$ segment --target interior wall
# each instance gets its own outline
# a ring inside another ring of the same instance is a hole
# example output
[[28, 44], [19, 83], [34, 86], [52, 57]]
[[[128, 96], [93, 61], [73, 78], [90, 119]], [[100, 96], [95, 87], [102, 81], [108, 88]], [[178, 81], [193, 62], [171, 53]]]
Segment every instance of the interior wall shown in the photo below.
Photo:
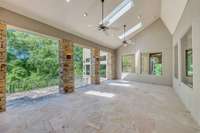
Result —
[[[135, 36], [132, 40], [134, 40], [135, 44], [130, 45], [127, 47], [120, 47], [117, 51], [117, 77], [120, 79], [130, 80], [143, 82], [157, 84], [166, 85], [171, 86], [172, 84], [172, 36], [163, 23], [161, 19], [159, 19], [147, 28]], [[161, 76], [156, 76], [143, 73], [143, 74], [140, 73], [141, 67], [140, 57], [141, 53], [159, 53], [157, 52], [162, 52], [162, 60], [163, 65], [162, 67], [163, 75]], [[128, 54], [135, 54], [136, 66], [136, 73], [122, 73], [121, 62], [121, 58], [123, 55], [127, 55]]]
[[168, 28], [171, 33], [173, 34], [175, 31], [182, 14], [186, 5], [189, 0], [161, 0], [161, 17], [165, 24]]
[[[199, 56], [200, 58], [200, 1], [198, 0], [190, 0], [187, 5], [184, 11], [181, 19], [173, 36], [173, 45], [174, 45], [178, 44], [179, 48], [178, 47], [179, 55], [179, 74], [178, 79], [174, 77], [173, 80], [173, 86], [183, 102], [189, 110], [193, 116], [195, 120], [196, 120], [200, 123], [200, 74], [200, 66], [199, 68], [200, 61]], [[182, 68], [180, 64], [182, 64], [181, 59], [182, 61], [181, 52], [181, 47], [182, 47], [181, 43], [181, 39], [187, 32], [192, 26], [192, 34], [193, 64], [193, 88], [191, 88], [184, 84], [181, 80], [182, 70], [181, 71]]]

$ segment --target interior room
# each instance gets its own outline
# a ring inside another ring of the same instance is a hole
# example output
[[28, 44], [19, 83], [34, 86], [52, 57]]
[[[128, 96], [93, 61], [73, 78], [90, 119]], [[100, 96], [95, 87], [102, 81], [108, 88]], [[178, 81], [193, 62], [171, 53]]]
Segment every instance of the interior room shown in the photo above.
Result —
[[82, 0], [34, 0], [30, 1], [24, 0], [0, 0], [0, 133], [200, 133], [200, 28], [200, 0], [195, 0]]

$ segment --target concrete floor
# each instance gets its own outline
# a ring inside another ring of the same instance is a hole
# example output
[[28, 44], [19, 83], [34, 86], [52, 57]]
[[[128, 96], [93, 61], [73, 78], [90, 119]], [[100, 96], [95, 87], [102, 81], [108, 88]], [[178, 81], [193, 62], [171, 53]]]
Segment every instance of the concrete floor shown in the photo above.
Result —
[[71, 94], [64, 95], [58, 94], [42, 99], [37, 99], [30, 101], [25, 101], [23, 104], [19, 103], [15, 103], [18, 105], [10, 105], [5, 113], [0, 113], [0, 133], [200, 133], [200, 129], [191, 117], [190, 113], [188, 112], [175, 94], [172, 88], [134, 82], [120, 81], [110, 81], [98, 86], [93, 86], [93, 85], [82, 88]]

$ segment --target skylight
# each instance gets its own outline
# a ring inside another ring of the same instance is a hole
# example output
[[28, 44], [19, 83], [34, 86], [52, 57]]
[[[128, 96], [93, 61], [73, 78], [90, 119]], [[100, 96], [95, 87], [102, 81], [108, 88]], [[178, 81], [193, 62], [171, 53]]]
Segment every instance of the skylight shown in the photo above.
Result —
[[126, 32], [125, 31], [125, 35], [124, 33], [118, 37], [121, 39], [123, 39], [123, 38], [128, 36], [132, 33], [137, 31], [138, 30], [143, 26], [142, 22], [139, 23]]
[[134, 4], [133, 0], [123, 0], [123, 2], [114, 9], [108, 16], [103, 19], [103, 23], [104, 22], [106, 26], [110, 26], [112, 24], [117, 20], [129, 10], [134, 6]]

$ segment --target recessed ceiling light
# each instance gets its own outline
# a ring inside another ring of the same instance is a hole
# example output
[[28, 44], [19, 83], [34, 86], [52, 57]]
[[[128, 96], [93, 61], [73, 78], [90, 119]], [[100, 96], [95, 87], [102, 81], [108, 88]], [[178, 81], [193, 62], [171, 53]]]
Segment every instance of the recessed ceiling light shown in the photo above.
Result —
[[86, 12], [84, 12], [83, 16], [86, 17], [88, 16], [88, 13]]
[[66, 0], [67, 4], [68, 3], [72, 0]]
[[125, 31], [125, 35], [124, 33], [118, 37], [120, 38], [118, 39], [123, 39], [123, 38], [128, 36], [132, 33], [135, 32], [141, 28], [142, 28], [143, 24], [141, 21], [140, 23], [139, 23], [126, 32]]

